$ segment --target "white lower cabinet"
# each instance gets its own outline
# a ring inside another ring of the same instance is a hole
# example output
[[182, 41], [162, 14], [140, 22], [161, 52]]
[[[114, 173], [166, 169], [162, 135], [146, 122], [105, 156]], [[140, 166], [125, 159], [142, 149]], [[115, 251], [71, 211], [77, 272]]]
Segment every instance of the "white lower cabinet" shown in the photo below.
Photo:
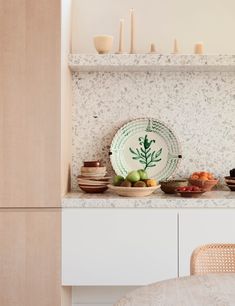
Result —
[[113, 209], [98, 208], [98, 209], [71, 208], [63, 209], [62, 218], [62, 279], [63, 285], [80, 286], [138, 286], [162, 280], [190, 274], [190, 258], [193, 251], [198, 246], [209, 243], [235, 243], [235, 209], [149, 209], [135, 209], [131, 208]]
[[99, 208], [97, 209], [71, 208], [63, 209], [62, 218], [62, 279], [63, 285], [84, 286], [127, 286], [142, 285], [158, 281], [165, 279], [177, 277], [177, 210], [164, 209], [109, 209]]
[[180, 211], [179, 216], [179, 275], [181, 276], [190, 275], [190, 258], [192, 253], [195, 248], [204, 244], [213, 243], [235, 243], [235, 210], [231, 209], [190, 209], [188, 210]]

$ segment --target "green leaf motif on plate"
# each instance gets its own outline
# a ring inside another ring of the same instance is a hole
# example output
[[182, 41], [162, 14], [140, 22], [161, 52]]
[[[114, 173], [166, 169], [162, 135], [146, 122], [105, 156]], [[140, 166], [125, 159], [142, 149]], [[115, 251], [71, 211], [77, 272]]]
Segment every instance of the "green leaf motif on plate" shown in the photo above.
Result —
[[152, 151], [151, 146], [154, 142], [155, 144], [155, 140], [149, 140], [147, 135], [143, 136], [145, 137], [140, 137], [139, 140], [140, 147], [135, 149], [129, 148], [129, 149], [133, 156], [132, 159], [134, 160], [138, 160], [143, 166], [144, 164], [144, 170], [146, 170], [148, 168], [156, 166], [156, 163], [160, 161], [162, 161], [161, 160], [160, 156], [162, 152], [162, 148], [161, 148], [157, 151]]

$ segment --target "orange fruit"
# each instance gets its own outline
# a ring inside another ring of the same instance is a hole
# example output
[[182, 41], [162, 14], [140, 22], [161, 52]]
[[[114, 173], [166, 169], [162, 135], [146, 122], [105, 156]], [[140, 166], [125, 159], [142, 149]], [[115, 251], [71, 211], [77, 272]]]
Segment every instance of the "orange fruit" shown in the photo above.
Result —
[[200, 176], [207, 176], [208, 174], [208, 172], [202, 171], [204, 172], [200, 172]]
[[150, 179], [146, 180], [146, 183], [147, 187], [153, 187], [157, 185], [157, 181], [154, 179]]
[[214, 175], [212, 173], [208, 173], [208, 179], [210, 180], [214, 180]]
[[193, 174], [192, 176], [191, 174], [191, 179], [195, 180], [199, 179], [199, 176], [195, 174]]
[[208, 176], [206, 175], [201, 175], [200, 178], [200, 180], [208, 180]]

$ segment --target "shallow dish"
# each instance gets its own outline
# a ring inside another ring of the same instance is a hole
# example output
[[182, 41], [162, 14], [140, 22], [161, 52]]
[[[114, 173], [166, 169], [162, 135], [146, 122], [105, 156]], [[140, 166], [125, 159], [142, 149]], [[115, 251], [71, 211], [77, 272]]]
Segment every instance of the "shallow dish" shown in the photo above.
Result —
[[189, 184], [191, 185], [200, 187], [203, 191], [210, 191], [213, 187], [217, 185], [218, 181], [217, 179], [211, 180], [204, 180], [196, 179], [198, 180], [189, 179]]
[[108, 173], [106, 172], [97, 174], [87, 173], [83, 173], [82, 171], [81, 176], [87, 178], [89, 177], [93, 179], [94, 177], [94, 179], [97, 178], [106, 177], [104, 176]]
[[89, 176], [82, 175], [78, 175], [77, 178], [78, 179], [82, 179], [94, 181], [108, 181], [113, 177], [107, 176], [91, 176], [87, 175]]
[[177, 193], [176, 188], [181, 187], [187, 186], [188, 184], [188, 180], [184, 179], [180, 179], [178, 180], [172, 180], [162, 181], [158, 182], [161, 184], [161, 190], [167, 194], [172, 194]]
[[160, 188], [160, 185], [159, 185], [152, 187], [122, 187], [118, 186], [108, 185], [108, 188], [112, 191], [121, 196], [128, 197], [144, 197], [150, 195], [158, 189]]
[[81, 185], [97, 186], [102, 186], [100, 185], [105, 186], [107, 185], [111, 182], [107, 181], [95, 181], [82, 179], [78, 179], [78, 184]]
[[205, 190], [203, 191], [177, 191], [177, 193], [178, 193], [183, 197], [189, 197], [187, 198], [194, 197], [200, 197], [203, 193], [207, 192]]
[[102, 172], [102, 174], [106, 172], [106, 167], [86, 167], [82, 166], [81, 168], [81, 172], [84, 173], [91, 175], [95, 174], [98, 175], [96, 174], [101, 174]]

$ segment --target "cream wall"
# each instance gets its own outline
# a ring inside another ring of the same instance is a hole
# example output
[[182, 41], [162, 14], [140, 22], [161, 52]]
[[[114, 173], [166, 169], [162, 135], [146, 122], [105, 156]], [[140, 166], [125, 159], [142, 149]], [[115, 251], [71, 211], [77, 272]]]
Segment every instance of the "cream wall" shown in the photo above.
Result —
[[71, 77], [71, 73], [68, 66], [68, 55], [71, 51], [71, 22], [72, 0], [62, 0], [61, 3], [61, 67], [61, 192], [62, 196], [68, 192], [69, 186], [70, 167], [71, 159], [71, 110], [72, 92]]
[[117, 48], [118, 26], [120, 17], [125, 19], [125, 25], [126, 45], [129, 49], [128, 39], [129, 35], [129, 9], [133, 7], [136, 11], [137, 39], [138, 52], [147, 52], [150, 42], [155, 42], [160, 52], [167, 53], [171, 52], [173, 38], [177, 37], [180, 43], [182, 53], [188, 53], [192, 52], [194, 42], [199, 41], [203, 41], [206, 47], [205, 49], [206, 53], [220, 53], [235, 54], [235, 41], [233, 32], [235, 31], [235, 0], [73, 0], [73, 32], [72, 49], [74, 53], [90, 53], [95, 52], [92, 41], [93, 36], [99, 34], [110, 34], [115, 36], [115, 49]]

